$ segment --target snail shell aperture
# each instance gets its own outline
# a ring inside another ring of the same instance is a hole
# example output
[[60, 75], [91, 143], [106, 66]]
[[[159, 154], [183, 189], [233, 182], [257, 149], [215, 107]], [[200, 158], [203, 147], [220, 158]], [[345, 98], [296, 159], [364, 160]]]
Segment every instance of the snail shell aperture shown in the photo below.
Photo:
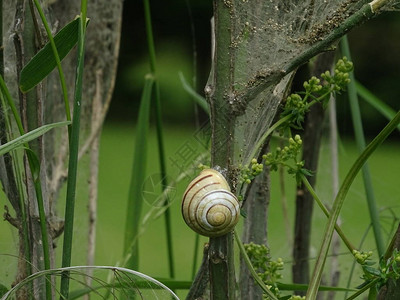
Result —
[[217, 237], [231, 232], [239, 220], [240, 208], [239, 202], [235, 195], [231, 193], [230, 188], [226, 180], [220, 173], [213, 169], [206, 169], [201, 172], [188, 186], [183, 196], [182, 205], [182, 214], [185, 221], [190, 228], [202, 235], [210, 237]]

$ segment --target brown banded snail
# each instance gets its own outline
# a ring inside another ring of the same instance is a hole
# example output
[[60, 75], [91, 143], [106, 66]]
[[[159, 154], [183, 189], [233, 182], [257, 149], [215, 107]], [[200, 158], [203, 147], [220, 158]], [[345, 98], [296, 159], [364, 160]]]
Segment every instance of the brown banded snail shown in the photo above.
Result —
[[239, 202], [235, 195], [231, 192], [228, 184], [223, 175], [213, 169], [206, 169], [201, 172], [188, 186], [183, 196], [182, 205], [182, 214], [185, 221], [190, 228], [202, 235], [210, 237], [217, 237], [231, 232], [239, 220], [240, 208]]

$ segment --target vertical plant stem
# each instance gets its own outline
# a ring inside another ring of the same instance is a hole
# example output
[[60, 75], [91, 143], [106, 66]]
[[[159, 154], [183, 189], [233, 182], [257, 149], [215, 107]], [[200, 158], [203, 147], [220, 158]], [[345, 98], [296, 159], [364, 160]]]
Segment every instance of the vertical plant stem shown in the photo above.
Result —
[[[73, 228], [76, 191], [77, 171], [79, 143], [80, 119], [80, 115], [82, 95], [82, 91], [85, 44], [86, 18], [86, 0], [81, 0], [81, 17], [79, 21], [78, 48], [76, 79], [75, 84], [74, 107], [69, 146], [70, 151], [69, 156], [66, 203], [65, 212], [64, 238], [62, 260], [62, 267], [69, 267], [71, 263]], [[61, 298], [68, 298], [69, 290], [69, 273], [63, 273], [61, 280]]]
[[[163, 193], [168, 186], [165, 158], [164, 141], [163, 136], [161, 107], [159, 83], [156, 76], [156, 58], [152, 27], [151, 13], [149, 0], [144, 0], [144, 8], [146, 31], [150, 61], [150, 67], [151, 71], [156, 78], [154, 86], [155, 90], [155, 96], [154, 100], [156, 116], [156, 126], [158, 146], [158, 150], [162, 185], [162, 191]], [[165, 221], [166, 235], [168, 256], [169, 274], [171, 278], [175, 278], [173, 248], [170, 209], [168, 208], [164, 212]], [[165, 205], [168, 205], [168, 197], [165, 202]]]
[[[329, 121], [330, 135], [329, 137], [330, 143], [331, 171], [332, 193], [333, 195], [332, 200], [335, 197], [339, 189], [339, 170], [338, 147], [338, 140], [337, 133], [338, 131], [336, 117], [336, 98], [332, 95], [330, 97], [328, 113], [329, 111]], [[331, 263], [331, 268], [330, 272], [331, 276], [331, 286], [338, 286], [339, 282], [340, 275], [339, 262], [338, 258], [341, 244], [337, 234], [334, 234], [332, 241], [331, 254], [332, 254]], [[327, 296], [327, 300], [333, 300], [335, 296], [335, 291], [330, 291]], [[340, 225], [340, 220], [339, 218], [337, 224]]]
[[[88, 266], [94, 265], [95, 258], [96, 242], [97, 211], [98, 191], [99, 154], [100, 142], [100, 131], [98, 131], [90, 148], [89, 192], [88, 207], [88, 236], [87, 257], [86, 261]], [[92, 105], [91, 128], [92, 132], [96, 130], [96, 125], [99, 119], [101, 119], [102, 109], [102, 87], [101, 80], [103, 73], [100, 69], [96, 73], [96, 90]], [[88, 287], [92, 286], [93, 269], [89, 268], [87, 272], [87, 276], [85, 278], [85, 282]], [[91, 295], [86, 295], [84, 300], [89, 300]]]
[[[229, 172], [230, 164], [233, 154], [233, 143], [232, 138], [234, 134], [235, 119], [231, 112], [229, 104], [225, 96], [233, 90], [233, 82], [232, 66], [234, 58], [231, 52], [231, 31], [227, 29], [231, 27], [231, 15], [230, 8], [225, 5], [223, 1], [214, 1], [215, 35], [216, 39], [212, 79], [212, 87], [207, 95], [210, 105], [212, 133], [211, 162], [212, 166], [217, 166]], [[211, 299], [235, 299], [235, 275], [233, 249], [233, 235], [230, 233], [223, 236], [215, 238], [210, 238], [209, 245], [209, 255], [210, 285]]]
[[[385, 247], [381, 231], [381, 228], [378, 211], [376, 204], [371, 177], [368, 164], [367, 162], [362, 168], [362, 172], [364, 185], [367, 201], [370, 216], [379, 257], [383, 256], [385, 249]], [[348, 92], [353, 124], [356, 141], [359, 152], [360, 154], [365, 148], [366, 144], [364, 135], [360, 109], [358, 101], [354, 72], [350, 72], [350, 82], [348, 85]], [[344, 36], [341, 41], [341, 52], [351, 61], [351, 55], [347, 38], [347, 36]]]

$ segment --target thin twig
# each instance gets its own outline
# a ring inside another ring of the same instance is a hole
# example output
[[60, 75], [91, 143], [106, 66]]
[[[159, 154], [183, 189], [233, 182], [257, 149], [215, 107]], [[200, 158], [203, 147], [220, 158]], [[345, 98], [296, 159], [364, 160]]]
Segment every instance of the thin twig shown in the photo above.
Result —
[[[329, 113], [330, 135], [331, 162], [332, 185], [333, 199], [337, 195], [339, 188], [339, 172], [338, 168], [339, 164], [338, 157], [338, 145], [337, 130], [338, 132], [336, 117], [336, 103], [335, 99], [332, 94], [329, 103]], [[339, 282], [340, 275], [339, 262], [338, 257], [340, 249], [340, 239], [337, 233], [335, 232], [332, 238], [331, 257], [331, 286], [337, 286]], [[330, 291], [327, 296], [327, 300], [334, 299], [335, 293], [334, 291]], [[341, 221], [339, 216], [337, 223], [340, 226]]]
[[[89, 199], [88, 208], [88, 240], [87, 261], [87, 265], [94, 265], [95, 249], [96, 235], [97, 213], [98, 185], [98, 179], [99, 163], [98, 165], [99, 155], [100, 131], [99, 131], [91, 146], [90, 157]], [[96, 92], [92, 102], [92, 129], [94, 128], [93, 124], [96, 124], [101, 117], [102, 99], [101, 90], [102, 92], [102, 71], [100, 68], [96, 73]], [[88, 275], [85, 279], [87, 285], [90, 287], [92, 281], [93, 269], [88, 269]], [[89, 300], [90, 295], [86, 295], [85, 298]]]

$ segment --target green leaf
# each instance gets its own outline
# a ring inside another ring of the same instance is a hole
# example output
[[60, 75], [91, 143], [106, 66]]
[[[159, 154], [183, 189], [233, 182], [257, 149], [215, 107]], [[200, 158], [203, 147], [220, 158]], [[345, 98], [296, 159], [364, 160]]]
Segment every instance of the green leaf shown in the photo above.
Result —
[[67, 125], [71, 123], [68, 121], [64, 121], [66, 122], [61, 122], [44, 125], [29, 132], [5, 144], [0, 146], [0, 156], [5, 154], [6, 153], [22, 146], [26, 143], [32, 140], [37, 138], [53, 128], [66, 126]]
[[[25, 93], [36, 86], [40, 82], [55, 68], [57, 64], [50, 43], [48, 42], [25, 66], [21, 71], [20, 86], [21, 91]], [[77, 44], [78, 38], [78, 26], [80, 17], [77, 18], [65, 26], [54, 36], [54, 40], [60, 59], [62, 61], [73, 48]]]
[[376, 276], [379, 277], [381, 276], [381, 274], [380, 270], [372, 267], [366, 266], [362, 267], [364, 268], [364, 270], [371, 274]]

